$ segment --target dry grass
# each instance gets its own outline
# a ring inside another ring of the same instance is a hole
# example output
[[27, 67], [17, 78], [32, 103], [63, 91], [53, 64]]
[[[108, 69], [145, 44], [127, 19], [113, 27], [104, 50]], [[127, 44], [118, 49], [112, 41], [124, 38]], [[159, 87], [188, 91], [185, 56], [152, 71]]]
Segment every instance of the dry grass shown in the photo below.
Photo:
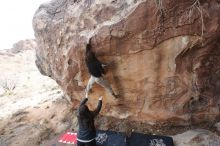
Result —
[[[189, 19], [189, 21], [191, 21], [191, 17], [197, 12], [195, 11], [198, 11], [200, 15], [201, 25], [201, 36], [203, 39], [205, 27], [204, 21], [204, 17], [202, 7], [200, 1], [201, 0], [195, 0], [192, 4], [186, 11], [189, 9], [188, 15]], [[155, 15], [159, 15], [160, 23], [160, 25], [155, 27], [154, 29], [148, 31], [158, 31], [162, 30], [163, 25], [165, 16], [165, 11], [166, 13], [165, 8], [163, 3], [164, 1], [162, 0], [154, 0], [157, 10], [155, 14]]]
[[1, 78], [0, 81], [0, 85], [2, 88], [3, 90], [4, 88], [5, 94], [9, 95], [13, 94], [13, 91], [16, 87], [16, 80], [15, 79], [4, 77], [6, 78]]
[[163, 26], [163, 24], [165, 16], [165, 9], [163, 5], [163, 0], [154, 0], [157, 10], [155, 14], [155, 15], [159, 15], [159, 17], [161, 25], [156, 28]]
[[191, 6], [190, 5], [189, 14], [189, 21], [191, 17], [196, 10], [200, 13], [201, 25], [201, 37], [203, 37], [204, 33], [205, 26], [204, 23], [204, 18], [202, 9], [201, 4], [199, 0], [195, 0]]

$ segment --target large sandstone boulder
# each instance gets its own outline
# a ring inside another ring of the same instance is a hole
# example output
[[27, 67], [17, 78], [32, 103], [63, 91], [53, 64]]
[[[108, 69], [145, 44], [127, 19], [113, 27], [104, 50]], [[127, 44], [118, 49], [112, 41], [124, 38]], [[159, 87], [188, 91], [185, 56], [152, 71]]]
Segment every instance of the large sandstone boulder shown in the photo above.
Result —
[[98, 96], [104, 95], [104, 107], [102, 111], [102, 115], [154, 123], [168, 121], [174, 124], [189, 124], [212, 120], [219, 116], [220, 74], [220, 41], [220, 29], [219, 25], [220, 21], [220, 4], [218, 0], [110, 0], [52, 0], [51, 2], [42, 4], [36, 12], [33, 21], [33, 26], [38, 46], [36, 49], [36, 54], [37, 58], [36, 63], [42, 74], [49, 76], [58, 82], [64, 91], [74, 102], [81, 100], [84, 96], [84, 92], [89, 76], [84, 62], [85, 46], [89, 39], [92, 38], [92, 49], [103, 63], [110, 63], [107, 74], [105, 77], [111, 84], [114, 90], [121, 95], [118, 105], [113, 99], [103, 88], [98, 85], [94, 86], [93, 91], [90, 95], [89, 103], [92, 108], [96, 105]]

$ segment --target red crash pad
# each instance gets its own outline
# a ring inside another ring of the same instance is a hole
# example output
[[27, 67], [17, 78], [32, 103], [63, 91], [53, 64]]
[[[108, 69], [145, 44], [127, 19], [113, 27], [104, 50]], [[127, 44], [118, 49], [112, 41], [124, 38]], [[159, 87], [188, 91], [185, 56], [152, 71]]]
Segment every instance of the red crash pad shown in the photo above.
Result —
[[60, 144], [61, 143], [72, 144], [76, 144], [77, 142], [77, 133], [67, 132], [66, 133], [62, 135], [59, 139]]

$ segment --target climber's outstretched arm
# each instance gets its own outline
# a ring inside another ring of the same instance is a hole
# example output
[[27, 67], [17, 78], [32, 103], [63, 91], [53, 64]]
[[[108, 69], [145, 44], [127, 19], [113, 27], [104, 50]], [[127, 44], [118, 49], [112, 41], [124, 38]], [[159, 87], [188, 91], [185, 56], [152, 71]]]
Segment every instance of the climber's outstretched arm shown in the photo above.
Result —
[[94, 117], [98, 115], [101, 110], [102, 106], [102, 97], [100, 97], [99, 100], [98, 104], [96, 108], [93, 112], [93, 115]]
[[80, 106], [84, 105], [84, 103], [85, 105], [88, 100], [87, 96], [86, 98], [85, 98], [80, 102]]

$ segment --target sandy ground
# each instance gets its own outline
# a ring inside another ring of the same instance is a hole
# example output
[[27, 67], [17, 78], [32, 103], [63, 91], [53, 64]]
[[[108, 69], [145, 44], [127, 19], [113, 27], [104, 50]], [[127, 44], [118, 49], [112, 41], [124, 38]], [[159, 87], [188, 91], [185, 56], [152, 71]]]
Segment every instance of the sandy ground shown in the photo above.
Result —
[[[29, 106], [35, 106], [40, 103], [51, 98], [52, 97], [54, 100], [60, 96], [54, 96], [49, 97], [48, 95], [53, 94], [58, 92], [61, 93], [61, 91], [54, 81], [45, 76], [41, 75], [35, 66], [34, 61], [34, 50], [29, 50], [24, 53], [13, 54], [13, 56], [7, 55], [1, 55], [0, 60], [0, 73], [1, 71], [0, 84], [1, 88], [0, 101], [1, 110], [0, 117], [1, 118], [5, 117], [15, 112], [19, 109], [25, 108]], [[13, 85], [15, 88], [10, 90], [6, 90], [2, 89], [4, 83], [9, 85], [7, 85], [10, 89]]]
[[34, 62], [35, 58], [34, 50], [27, 50], [16, 54], [10, 53], [6, 53], [3, 51], [0, 52], [0, 73], [1, 71], [0, 81], [0, 146], [39, 146], [43, 140], [47, 139], [51, 136], [55, 136], [65, 130], [69, 128], [71, 120], [70, 119], [72, 114], [71, 107], [65, 99], [61, 90], [55, 81], [45, 76], [41, 75], [36, 67]]
[[[0, 55], [0, 70], [1, 74], [0, 81], [0, 108], [1, 106], [0, 118], [4, 118], [12, 114], [18, 110], [27, 108], [28, 107], [33, 107], [39, 105], [39, 104], [49, 100], [55, 100], [62, 97], [62, 93], [55, 81], [54, 81], [47, 77], [40, 74], [36, 67], [34, 62], [35, 58], [34, 50], [27, 50], [22, 53], [7, 55]], [[8, 86], [8, 88], [16, 87], [13, 89], [4, 90], [3, 86]]]

